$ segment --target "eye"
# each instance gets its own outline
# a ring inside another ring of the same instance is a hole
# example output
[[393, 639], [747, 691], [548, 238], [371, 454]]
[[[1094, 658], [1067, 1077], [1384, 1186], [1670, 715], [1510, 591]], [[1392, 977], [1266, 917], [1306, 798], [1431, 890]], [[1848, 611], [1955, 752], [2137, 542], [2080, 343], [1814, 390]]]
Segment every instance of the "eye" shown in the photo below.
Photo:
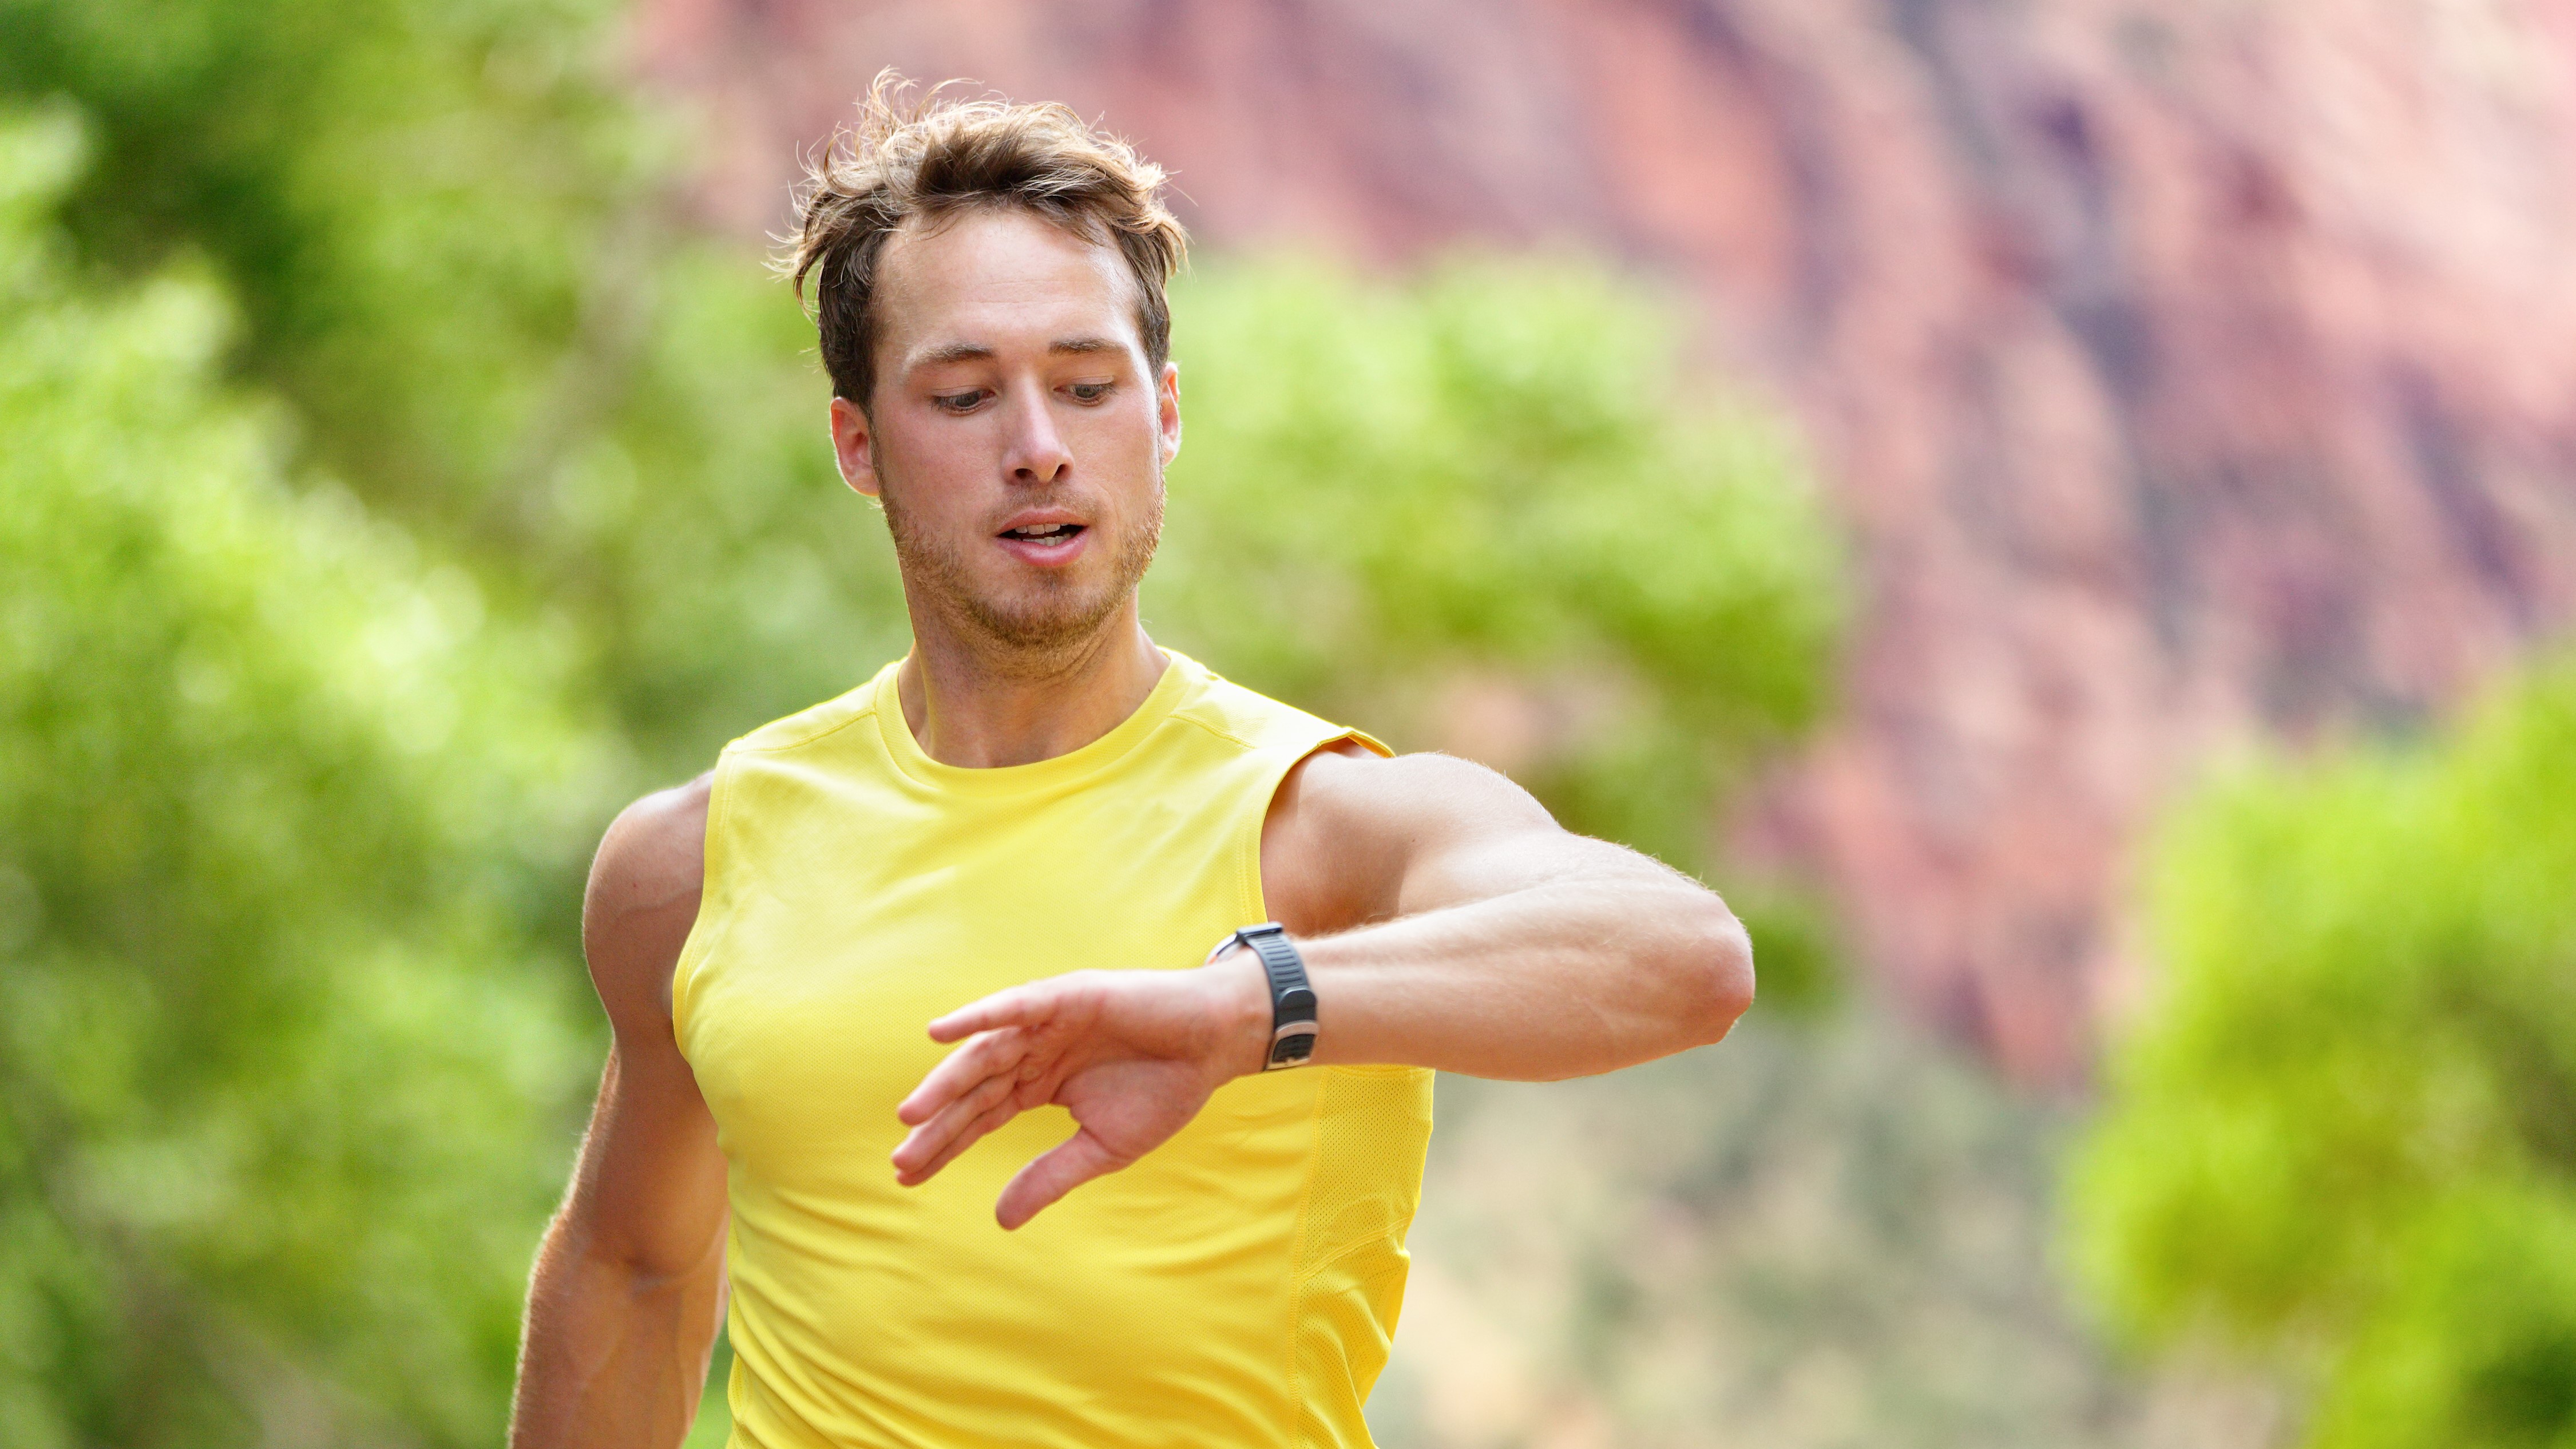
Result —
[[963, 414], [971, 412], [990, 395], [986, 389], [974, 389], [964, 392], [934, 395], [932, 399], [934, 407], [953, 414]]
[[1079, 403], [1096, 403], [1104, 399], [1115, 385], [1111, 381], [1073, 383], [1066, 390]]

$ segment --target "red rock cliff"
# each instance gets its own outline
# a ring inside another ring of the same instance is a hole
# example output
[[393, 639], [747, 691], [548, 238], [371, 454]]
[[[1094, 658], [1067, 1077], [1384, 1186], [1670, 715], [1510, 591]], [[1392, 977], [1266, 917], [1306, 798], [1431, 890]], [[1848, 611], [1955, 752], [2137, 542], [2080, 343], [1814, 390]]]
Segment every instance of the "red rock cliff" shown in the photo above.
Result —
[[1189, 222], [1213, 242], [1309, 234], [1393, 257], [1456, 238], [1579, 239], [1690, 280], [1708, 301], [1719, 346], [1802, 414], [1858, 544], [1868, 601], [1839, 723], [1756, 810], [1749, 843], [1818, 871], [1846, 903], [1868, 960], [1904, 998], [2034, 1080], [2077, 1075], [2096, 1014], [2127, 978], [2121, 911], [2136, 833], [2160, 800], [2231, 739], [2408, 725], [2567, 618], [2576, 547], [2576, 5], [2477, 0], [2057, 0], [1262, 0], [836, 4], [821, 0], [643, 0], [640, 37], [649, 71], [704, 98], [720, 129], [708, 203], [733, 224], [775, 226], [793, 149], [823, 137], [878, 66], [1066, 100], [1176, 170]]

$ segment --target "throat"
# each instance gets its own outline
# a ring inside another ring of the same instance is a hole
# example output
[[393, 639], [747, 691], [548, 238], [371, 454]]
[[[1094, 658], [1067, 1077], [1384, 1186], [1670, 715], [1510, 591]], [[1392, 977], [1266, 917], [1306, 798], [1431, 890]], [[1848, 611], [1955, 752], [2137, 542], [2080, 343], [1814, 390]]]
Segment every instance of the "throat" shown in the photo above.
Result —
[[1106, 630], [1075, 653], [1041, 661], [1018, 656], [1006, 661], [989, 658], [983, 649], [944, 647], [917, 631], [916, 645], [897, 671], [897, 693], [907, 727], [924, 754], [938, 763], [963, 768], [996, 768], [1032, 764], [1069, 754], [1107, 734], [1145, 705], [1170, 662], [1130, 616], [1124, 629]]

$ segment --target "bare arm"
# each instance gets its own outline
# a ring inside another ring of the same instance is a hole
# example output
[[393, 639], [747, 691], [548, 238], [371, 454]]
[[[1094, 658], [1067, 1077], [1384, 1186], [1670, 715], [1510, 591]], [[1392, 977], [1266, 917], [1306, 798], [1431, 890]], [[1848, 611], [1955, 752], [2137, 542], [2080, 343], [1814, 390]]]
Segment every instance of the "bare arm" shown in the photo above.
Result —
[[669, 980], [699, 907], [709, 781], [702, 780], [636, 802], [613, 823], [595, 861], [584, 903], [584, 952], [614, 1034], [602, 1084], [566, 1197], [545, 1234], [532, 1276], [510, 1440], [513, 1449], [679, 1445], [694, 1417], [722, 1307], [725, 1180], [713, 1123], [672, 1034]]
[[[1545, 1080], [1602, 1072], [1722, 1039], [1753, 998], [1750, 939], [1716, 894], [1631, 850], [1566, 833], [1526, 793], [1490, 770], [1439, 755], [1383, 760], [1354, 751], [1318, 753], [1290, 775], [1265, 826], [1262, 860], [1271, 907], [1299, 939], [1319, 1000], [1318, 1062], [1409, 1064], [1493, 1077]], [[1226, 1079], [1260, 1070], [1270, 1034], [1268, 986], [1247, 952], [1196, 970], [1077, 972], [997, 993], [929, 1024], [934, 1040], [962, 1043], [898, 1109], [913, 1130], [893, 1156], [901, 1181], [919, 1183], [1017, 1112], [1051, 1102], [1070, 1109], [1081, 1130], [1018, 1174], [996, 1206], [1002, 1224], [1013, 1228], [1084, 1181], [1124, 1166], [1178, 1132]]]
[[[1269, 895], [1294, 932], [1302, 918], [1323, 924], [1299, 941], [1323, 1008], [1318, 1063], [1395, 1063], [1503, 1079], [1550, 1080], [1601, 1073], [1720, 1040], [1753, 999], [1751, 943], [1723, 900], [1693, 880], [1627, 848], [1566, 832], [1521, 788], [1493, 771], [1453, 757], [1320, 754], [1290, 780], [1265, 839], [1265, 861], [1279, 860]], [[1265, 985], [1257, 1014], [1266, 1046], [1269, 1007]]]

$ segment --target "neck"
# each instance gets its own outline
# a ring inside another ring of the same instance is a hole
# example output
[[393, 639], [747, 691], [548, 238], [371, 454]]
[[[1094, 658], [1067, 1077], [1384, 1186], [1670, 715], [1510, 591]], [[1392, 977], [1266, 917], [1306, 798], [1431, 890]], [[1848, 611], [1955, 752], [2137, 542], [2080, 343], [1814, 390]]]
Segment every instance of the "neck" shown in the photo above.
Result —
[[906, 722], [923, 753], [943, 764], [974, 769], [1030, 764], [1072, 752], [1108, 733], [1140, 708], [1159, 681], [1168, 661], [1145, 633], [1132, 598], [1087, 639], [1034, 656], [974, 647], [944, 628], [923, 629], [916, 617], [915, 647], [898, 668], [897, 691]]

